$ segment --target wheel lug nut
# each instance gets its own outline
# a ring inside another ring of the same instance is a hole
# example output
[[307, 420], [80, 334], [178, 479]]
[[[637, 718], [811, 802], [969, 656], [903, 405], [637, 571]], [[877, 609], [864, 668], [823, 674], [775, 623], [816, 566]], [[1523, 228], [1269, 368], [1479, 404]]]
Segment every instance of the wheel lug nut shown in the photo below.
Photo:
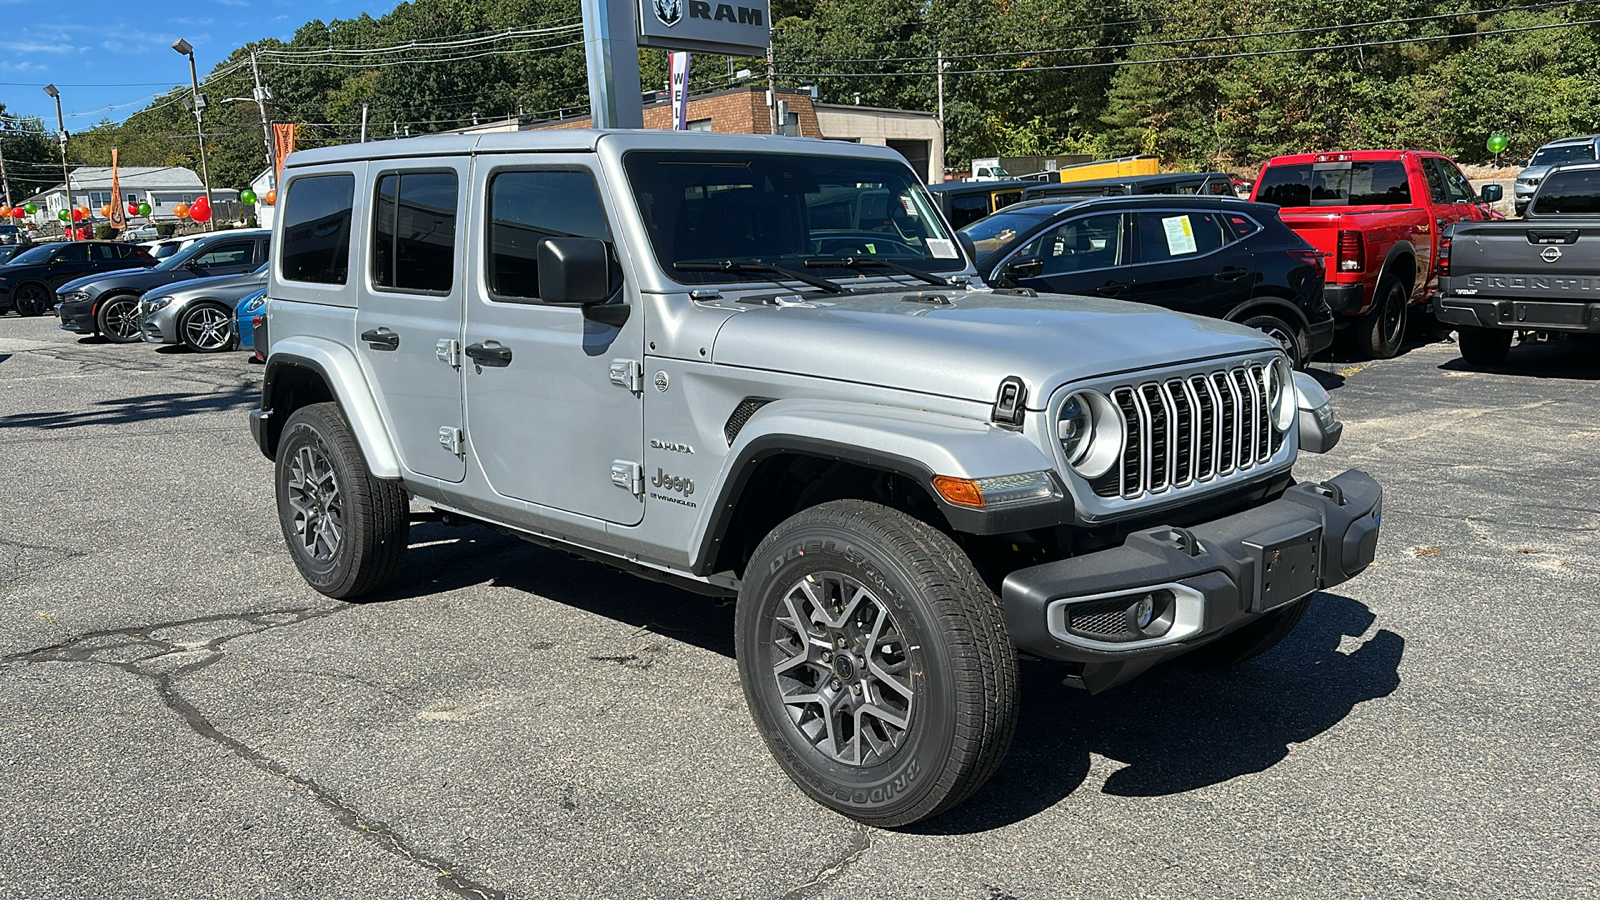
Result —
[[830, 687], [835, 690], [840, 689], [841, 683], [838, 679], [834, 679], [830, 681]]

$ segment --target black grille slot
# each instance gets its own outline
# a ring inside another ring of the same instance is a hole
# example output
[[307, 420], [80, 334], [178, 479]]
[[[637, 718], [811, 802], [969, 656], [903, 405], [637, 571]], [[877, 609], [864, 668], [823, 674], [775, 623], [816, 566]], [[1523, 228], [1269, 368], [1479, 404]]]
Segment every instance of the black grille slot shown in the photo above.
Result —
[[1127, 608], [1138, 599], [1135, 595], [1124, 598], [1068, 605], [1066, 609], [1066, 625], [1069, 632], [1092, 639], [1106, 641], [1124, 641], [1137, 639], [1139, 635], [1129, 630]]
[[756, 412], [765, 405], [772, 402], [772, 398], [747, 397], [736, 406], [724, 425], [724, 432], [727, 443], [731, 446], [742, 429]]
[[1176, 463], [1173, 484], [1179, 486], [1190, 483], [1194, 478], [1194, 409], [1183, 381], [1175, 379], [1164, 384], [1166, 396], [1173, 402], [1174, 414], [1171, 428], [1174, 440], [1175, 453], [1174, 458]]
[[1203, 376], [1194, 376], [1189, 381], [1190, 387], [1194, 390], [1198, 406], [1199, 430], [1199, 439], [1197, 447], [1196, 476], [1199, 480], [1209, 479], [1215, 475], [1215, 460], [1214, 453], [1218, 442], [1215, 435], [1216, 421], [1216, 407], [1207, 379]]

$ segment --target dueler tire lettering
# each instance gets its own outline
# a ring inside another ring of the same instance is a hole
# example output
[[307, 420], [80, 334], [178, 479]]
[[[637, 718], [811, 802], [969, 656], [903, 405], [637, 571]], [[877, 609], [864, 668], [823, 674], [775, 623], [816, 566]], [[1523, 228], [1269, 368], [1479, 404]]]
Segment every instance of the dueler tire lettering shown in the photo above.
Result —
[[805, 792], [820, 802], [862, 822], [881, 827], [904, 826], [936, 815], [967, 798], [991, 776], [1009, 746], [1017, 714], [1017, 665], [998, 601], [954, 542], [934, 527], [879, 504], [847, 499], [801, 511], [774, 529], [754, 552], [738, 602], [735, 640], [744, 691], [755, 722], [778, 763]]

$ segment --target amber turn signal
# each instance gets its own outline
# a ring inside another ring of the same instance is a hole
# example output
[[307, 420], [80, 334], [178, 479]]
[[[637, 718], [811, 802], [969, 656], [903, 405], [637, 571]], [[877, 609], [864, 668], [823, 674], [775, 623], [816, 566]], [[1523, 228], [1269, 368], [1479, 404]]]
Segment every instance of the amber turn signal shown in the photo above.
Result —
[[985, 507], [984, 497], [977, 483], [973, 480], [946, 476], [935, 476], [932, 481], [934, 488], [944, 500], [954, 505], [978, 508]]

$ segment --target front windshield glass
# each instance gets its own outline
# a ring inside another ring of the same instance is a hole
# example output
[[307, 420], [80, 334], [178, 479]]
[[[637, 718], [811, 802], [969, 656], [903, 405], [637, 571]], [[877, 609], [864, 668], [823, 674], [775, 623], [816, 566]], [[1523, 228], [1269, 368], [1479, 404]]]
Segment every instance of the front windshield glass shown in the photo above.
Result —
[[1529, 162], [1529, 166], [1543, 166], [1582, 161], [1592, 161], [1596, 159], [1594, 142], [1548, 146], [1538, 150]]
[[11, 260], [12, 264], [24, 265], [46, 263], [50, 258], [52, 246], [47, 244], [34, 247], [19, 254]]
[[153, 267], [157, 270], [171, 270], [183, 267], [192, 259], [201, 253], [209, 242], [197, 240], [178, 250]]
[[739, 263], [782, 266], [833, 279], [883, 276], [887, 269], [861, 271], [838, 267], [807, 265], [807, 260], [879, 259], [924, 272], [959, 271], [967, 265], [922, 185], [906, 165], [885, 160], [791, 154], [672, 151], [632, 151], [623, 159], [658, 262], [675, 280], [685, 283], [728, 282], [728, 273], [676, 270], [676, 264]]
[[1049, 216], [1049, 212], [1032, 213], [1008, 212], [993, 215], [965, 227], [961, 231], [972, 239], [980, 258], [1010, 246], [1021, 235], [1025, 234]]

